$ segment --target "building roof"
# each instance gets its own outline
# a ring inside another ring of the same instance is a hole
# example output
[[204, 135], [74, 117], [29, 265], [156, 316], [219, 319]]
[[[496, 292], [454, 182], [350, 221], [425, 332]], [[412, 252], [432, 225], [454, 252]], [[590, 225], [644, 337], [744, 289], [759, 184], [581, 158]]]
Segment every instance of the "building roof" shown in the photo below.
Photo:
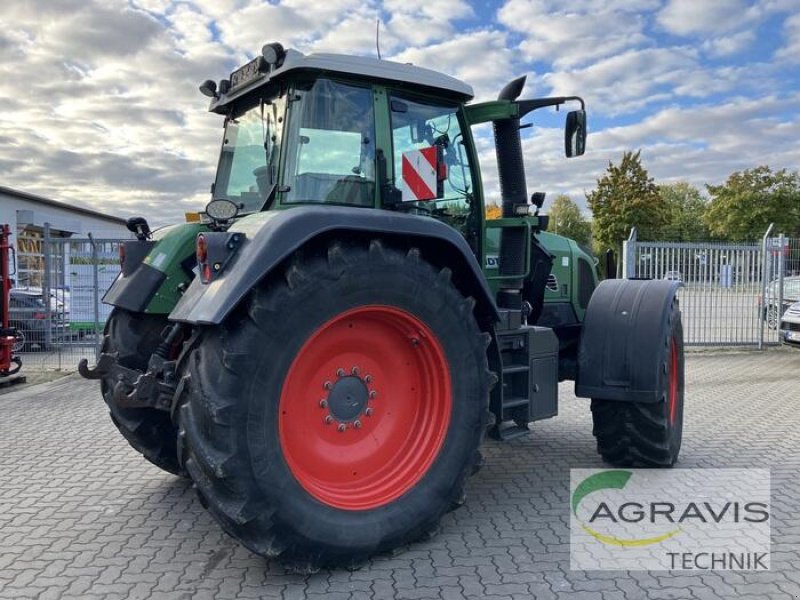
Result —
[[95, 218], [122, 225], [126, 225], [126, 219], [109, 215], [98, 211], [68, 203], [49, 199], [41, 196], [0, 185], [0, 194], [11, 196], [37, 203], [81, 214]]
[[278, 80], [289, 73], [303, 71], [353, 76], [408, 85], [434, 91], [461, 101], [468, 101], [474, 97], [473, 87], [463, 81], [439, 72], [409, 64], [367, 57], [327, 53], [314, 53], [305, 55], [296, 50], [288, 49], [282, 63], [276, 69], [266, 70], [260, 58], [255, 59], [260, 73], [245, 84], [235, 87], [211, 102], [210, 111], [223, 113], [226, 104], [271, 81]]

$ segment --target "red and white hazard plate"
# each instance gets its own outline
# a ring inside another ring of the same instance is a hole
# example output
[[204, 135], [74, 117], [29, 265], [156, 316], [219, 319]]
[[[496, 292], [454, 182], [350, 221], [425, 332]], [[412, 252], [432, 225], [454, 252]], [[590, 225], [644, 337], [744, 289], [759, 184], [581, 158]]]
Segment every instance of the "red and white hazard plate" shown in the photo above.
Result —
[[402, 158], [402, 201], [424, 201], [438, 198], [437, 190], [441, 179], [437, 170], [437, 147], [431, 147], [413, 150], [403, 153]]

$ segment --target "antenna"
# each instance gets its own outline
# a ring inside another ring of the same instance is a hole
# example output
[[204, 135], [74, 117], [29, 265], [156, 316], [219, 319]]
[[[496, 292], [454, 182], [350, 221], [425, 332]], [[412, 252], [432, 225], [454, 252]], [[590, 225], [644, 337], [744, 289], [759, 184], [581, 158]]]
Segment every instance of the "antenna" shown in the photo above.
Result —
[[380, 41], [380, 18], [376, 19], [376, 44], [377, 56], [379, 60], [381, 60]]

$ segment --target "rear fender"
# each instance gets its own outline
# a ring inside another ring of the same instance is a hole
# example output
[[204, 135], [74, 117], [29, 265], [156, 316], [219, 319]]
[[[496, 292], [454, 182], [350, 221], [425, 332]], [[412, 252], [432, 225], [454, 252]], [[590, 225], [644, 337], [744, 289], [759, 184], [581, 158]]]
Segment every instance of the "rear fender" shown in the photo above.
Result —
[[615, 280], [602, 281], [592, 295], [588, 305], [580, 342], [575, 393], [579, 397], [638, 402], [657, 402], [660, 398], [658, 391], [659, 371], [665, 363], [668, 346], [665, 342], [669, 331], [669, 317], [679, 284], [675, 282], [659, 280]]
[[240, 247], [222, 271], [206, 284], [196, 277], [170, 315], [170, 320], [196, 324], [219, 324], [260, 281], [300, 248], [324, 239], [359, 239], [376, 237], [401, 245], [419, 247], [426, 259], [441, 267], [448, 266], [453, 273], [453, 280], [464, 296], [472, 296], [476, 302], [476, 313], [487, 325], [498, 320], [497, 308], [477, 260], [463, 237], [454, 229], [435, 219], [380, 210], [371, 210], [347, 207], [306, 205], [286, 210], [262, 212], [247, 216], [233, 224], [227, 232], [243, 234]]

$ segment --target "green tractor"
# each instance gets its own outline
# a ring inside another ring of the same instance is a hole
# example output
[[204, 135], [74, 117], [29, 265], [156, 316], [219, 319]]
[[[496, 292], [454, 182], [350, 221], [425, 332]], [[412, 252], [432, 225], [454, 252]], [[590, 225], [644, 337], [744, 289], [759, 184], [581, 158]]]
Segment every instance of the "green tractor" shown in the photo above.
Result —
[[[152, 231], [142, 217], [128, 221], [137, 238], [121, 247], [122, 271], [103, 300], [113, 306], [97, 366], [78, 365], [83, 376], [99, 380], [114, 423], [134, 448], [162, 469], [191, 478], [204, 505], [227, 532], [254, 552], [303, 570], [360, 564], [372, 554], [396, 548], [433, 533], [443, 515], [463, 503], [465, 482], [481, 465], [484, 434], [503, 441], [529, 433], [529, 423], [558, 414], [558, 381], [574, 379], [576, 396], [590, 398], [598, 452], [612, 465], [670, 467], [677, 459], [682, 437], [684, 374], [683, 342], [676, 281], [598, 280], [595, 260], [570, 239], [547, 233], [547, 217], [538, 213], [545, 195], [527, 193], [520, 134], [522, 118], [538, 109], [576, 102], [581, 107], [566, 114], [565, 147], [567, 157], [584, 153], [587, 121], [580, 97], [519, 99], [525, 78], [507, 84], [496, 101], [470, 104], [473, 88], [457, 79], [415, 66], [362, 57], [302, 53], [269, 43], [258, 57], [219, 82], [205, 81], [200, 90], [211, 98], [210, 111], [224, 117], [226, 127], [211, 199], [200, 220]], [[493, 124], [500, 181], [502, 218], [487, 220], [473, 126]]]

